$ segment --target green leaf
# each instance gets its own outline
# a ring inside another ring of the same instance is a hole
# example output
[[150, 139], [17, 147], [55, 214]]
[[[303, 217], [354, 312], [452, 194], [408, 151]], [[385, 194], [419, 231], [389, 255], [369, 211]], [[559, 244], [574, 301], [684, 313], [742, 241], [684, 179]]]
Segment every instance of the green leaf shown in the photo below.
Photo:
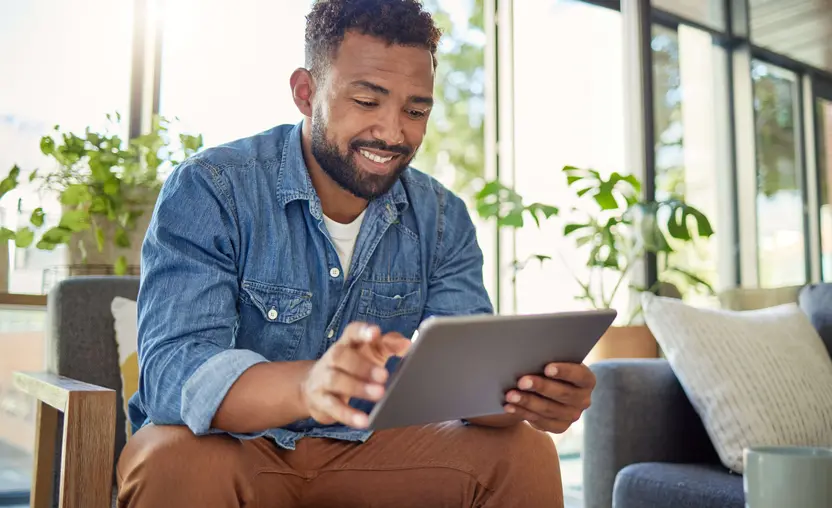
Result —
[[114, 196], [119, 193], [120, 185], [118, 179], [110, 179], [104, 184], [103, 189], [104, 193], [110, 196]]
[[[48, 156], [55, 154], [55, 143], [54, 139], [48, 136], [42, 136], [40, 143], [40, 149], [43, 154]], [[58, 126], [55, 126], [57, 131]]]
[[30, 223], [36, 227], [41, 227], [44, 222], [44, 213], [43, 209], [39, 207], [32, 212], [30, 219]]
[[123, 256], [119, 256], [114, 265], [114, 271], [116, 275], [125, 275], [127, 272], [127, 267], [128, 269], [126, 257], [122, 255]]
[[102, 214], [107, 212], [108, 208], [108, 203], [106, 198], [100, 195], [92, 196], [89, 210], [90, 214]]
[[6, 194], [17, 187], [18, 183], [18, 178], [20, 174], [20, 168], [15, 164], [11, 169], [7, 177], [0, 181], [0, 199]]
[[608, 189], [602, 187], [594, 197], [595, 201], [600, 207], [603, 211], [612, 210], [618, 208], [618, 203], [615, 197], [612, 192], [612, 189]]
[[573, 223], [571, 224], [567, 224], [564, 228], [564, 236], [567, 236], [581, 229], [586, 228], [591, 226], [588, 223], [584, 224], [577, 224]]
[[62, 227], [55, 227], [46, 231], [43, 235], [41, 241], [57, 245], [58, 244], [68, 244], [70, 241], [73, 233], [72, 231]]
[[500, 225], [509, 227], [522, 228], [524, 224], [524, 221], [521, 213], [512, 212], [508, 214], [503, 218], [499, 222]]
[[697, 232], [700, 237], [709, 237], [713, 235], [714, 231], [710, 222], [708, 218], [702, 212], [697, 209], [693, 207], [688, 207], [688, 213], [693, 216], [697, 224]]
[[29, 174], [28, 180], [30, 183], [34, 181], [37, 178], [38, 174], [38, 170], [36, 169]]
[[554, 206], [542, 204], [543, 203], [534, 203], [528, 206], [528, 210], [532, 215], [536, 217], [539, 212], [547, 219], [559, 214], [559, 208]]
[[103, 230], [95, 225], [93, 225], [95, 231], [95, 235], [98, 252], [103, 252], [105, 241], [105, 235]]
[[687, 241], [691, 239], [687, 226], [686, 221], [687, 214], [683, 208], [676, 208], [672, 210], [667, 222], [667, 229], [669, 234], [674, 238]]
[[7, 242], [10, 240], [15, 239], [15, 232], [9, 229], [4, 227], [0, 227], [0, 242]]
[[595, 236], [591, 234], [584, 236], [580, 237], [575, 240], [576, 246], [580, 248], [588, 244], [593, 241], [594, 237]]
[[115, 235], [114, 242], [118, 247], [125, 248], [129, 248], [131, 243], [129, 237], [128, 233], [122, 228], [118, 228]]
[[75, 232], [83, 231], [90, 228], [90, 220], [89, 213], [85, 210], [71, 210], [63, 213], [59, 223], [59, 227]]
[[87, 186], [83, 184], [75, 184], [69, 186], [61, 193], [60, 200], [63, 205], [74, 207], [80, 205], [89, 201], [91, 197], [90, 192]]
[[27, 227], [24, 227], [19, 229], [15, 235], [15, 243], [18, 248], [28, 248], [32, 243], [34, 239], [34, 232]]

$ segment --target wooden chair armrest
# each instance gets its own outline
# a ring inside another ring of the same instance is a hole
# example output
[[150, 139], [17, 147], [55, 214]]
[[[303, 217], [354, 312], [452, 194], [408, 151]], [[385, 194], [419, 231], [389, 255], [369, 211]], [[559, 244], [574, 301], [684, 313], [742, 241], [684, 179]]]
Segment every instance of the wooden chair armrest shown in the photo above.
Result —
[[58, 412], [64, 413], [60, 481], [59, 508], [110, 508], [111, 504], [116, 416], [116, 391], [49, 373], [14, 372], [14, 384], [19, 390], [36, 398], [38, 402], [35, 459], [32, 487], [31, 508], [49, 508], [52, 502], [52, 470], [54, 463], [58, 418]]

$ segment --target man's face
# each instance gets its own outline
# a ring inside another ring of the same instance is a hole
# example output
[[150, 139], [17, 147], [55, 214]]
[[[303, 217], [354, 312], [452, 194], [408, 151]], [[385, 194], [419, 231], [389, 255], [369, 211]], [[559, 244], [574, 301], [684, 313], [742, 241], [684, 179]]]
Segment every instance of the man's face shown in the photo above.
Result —
[[318, 82], [313, 105], [311, 145], [312, 154], [325, 172], [339, 185], [358, 197], [370, 200], [382, 195], [390, 189], [413, 158], [423, 139], [432, 104], [433, 62], [429, 49], [391, 45], [370, 36], [348, 32], [331, 64]]

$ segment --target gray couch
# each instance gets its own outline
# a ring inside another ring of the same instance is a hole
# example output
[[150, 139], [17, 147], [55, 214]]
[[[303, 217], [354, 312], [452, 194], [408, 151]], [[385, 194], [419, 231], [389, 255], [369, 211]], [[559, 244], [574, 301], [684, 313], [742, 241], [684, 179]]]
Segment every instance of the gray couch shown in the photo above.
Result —
[[[584, 416], [584, 452], [583, 456], [585, 508], [744, 508], [743, 478], [722, 466], [702, 423], [666, 360], [613, 360], [596, 363], [592, 368], [598, 379], [592, 405]], [[798, 294], [799, 305], [807, 314], [832, 355], [832, 284], [807, 285]]]

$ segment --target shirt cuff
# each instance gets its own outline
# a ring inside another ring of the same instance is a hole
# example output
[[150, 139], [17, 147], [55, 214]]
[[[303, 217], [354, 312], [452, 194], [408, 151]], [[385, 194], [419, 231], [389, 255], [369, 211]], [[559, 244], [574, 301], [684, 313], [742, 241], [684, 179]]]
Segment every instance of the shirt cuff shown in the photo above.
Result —
[[[222, 351], [209, 359], [198, 368], [184, 384], [181, 394], [181, 418], [194, 434], [199, 435], [219, 433], [217, 429], [211, 429], [211, 423], [220, 405], [231, 387], [242, 374], [247, 369], [259, 363], [267, 362], [266, 358], [259, 354], [249, 350], [232, 349]], [[264, 433], [259, 433], [248, 437], [256, 437]]]

